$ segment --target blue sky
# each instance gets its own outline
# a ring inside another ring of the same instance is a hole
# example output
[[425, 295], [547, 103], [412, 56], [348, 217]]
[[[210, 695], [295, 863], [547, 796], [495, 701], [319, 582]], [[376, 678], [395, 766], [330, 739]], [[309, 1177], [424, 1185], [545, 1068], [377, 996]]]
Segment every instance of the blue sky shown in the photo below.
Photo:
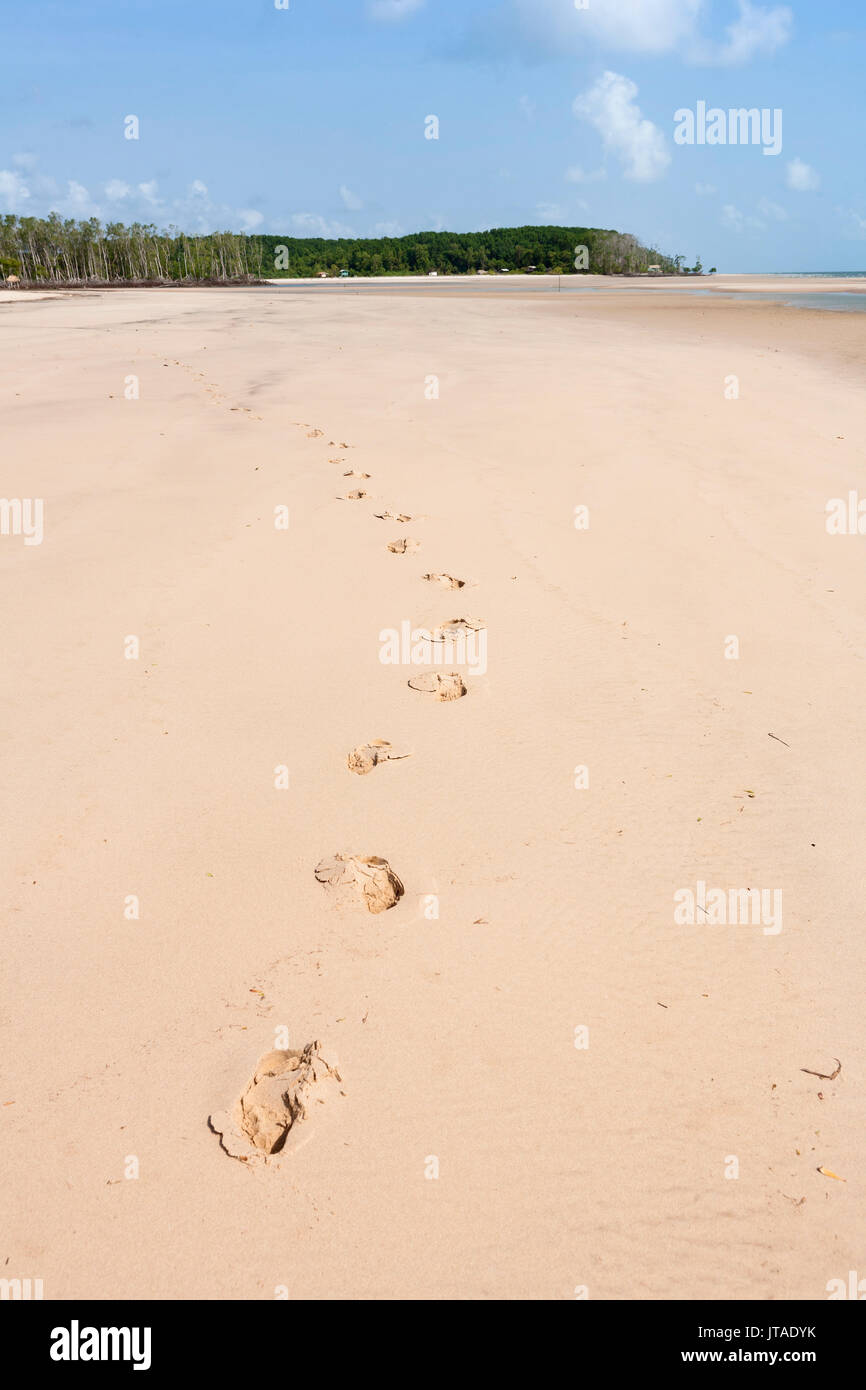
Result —
[[[471, 230], [536, 222], [613, 227], [722, 271], [866, 269], [866, 190], [864, 186], [866, 26], [865, 0], [765, 0], [590, 0], [584, 9], [571, 0], [287, 0], [199, 0], [51, 0], [37, 5], [4, 5], [0, 77], [0, 211], [150, 222], [204, 231], [221, 227], [299, 235], [397, 235], [421, 229]], [[760, 145], [675, 143], [675, 112], [710, 107], [782, 110], [782, 153], [765, 156]], [[139, 139], [124, 138], [124, 118], [138, 117]], [[425, 118], [438, 117], [439, 139], [425, 139]]]

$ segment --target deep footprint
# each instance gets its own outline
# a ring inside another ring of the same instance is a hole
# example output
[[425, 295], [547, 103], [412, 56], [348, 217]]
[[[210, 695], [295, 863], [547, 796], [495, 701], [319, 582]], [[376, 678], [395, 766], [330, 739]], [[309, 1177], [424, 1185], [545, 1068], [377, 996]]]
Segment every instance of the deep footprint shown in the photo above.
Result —
[[456, 700], [466, 695], [467, 689], [459, 673], [455, 672], [449, 673], [427, 672], [412, 678], [408, 681], [408, 685], [413, 689], [421, 692], [434, 694], [437, 700], [442, 702]]
[[248, 1086], [231, 1112], [218, 1112], [208, 1117], [210, 1128], [219, 1136], [222, 1149], [231, 1156], [245, 1162], [263, 1161], [284, 1151], [291, 1134], [292, 1148], [297, 1137], [296, 1131], [308, 1118], [313, 1102], [324, 1101], [327, 1093], [342, 1081], [335, 1056], [314, 1041], [299, 1051], [272, 1051], [261, 1058]]
[[420, 541], [410, 538], [402, 538], [388, 543], [387, 548], [390, 552], [397, 554], [413, 553], [420, 548]]
[[386, 860], [375, 856], [367, 857], [337, 854], [319, 862], [315, 870], [316, 880], [332, 889], [351, 889], [361, 895], [368, 911], [377, 914], [394, 907], [404, 893], [403, 885]]
[[395, 748], [389, 741], [377, 739], [355, 748], [347, 757], [347, 766], [353, 772], [359, 775], [364, 775], [370, 772], [380, 763], [391, 760], [399, 760], [410, 756], [408, 751]]

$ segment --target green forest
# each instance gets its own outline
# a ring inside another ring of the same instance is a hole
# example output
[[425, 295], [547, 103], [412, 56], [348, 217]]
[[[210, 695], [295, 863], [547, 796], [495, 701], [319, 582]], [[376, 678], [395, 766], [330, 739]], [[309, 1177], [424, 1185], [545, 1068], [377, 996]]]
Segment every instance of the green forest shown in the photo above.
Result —
[[[400, 237], [319, 239], [219, 232], [190, 236], [173, 227], [163, 230], [147, 224], [102, 224], [95, 218], [77, 221], [53, 214], [44, 219], [6, 215], [0, 217], [0, 268], [5, 278], [16, 277], [22, 285], [76, 285], [190, 283], [249, 283], [267, 278], [349, 274], [365, 276], [488, 273], [507, 271], [558, 274], [588, 273], [622, 275], [645, 273], [650, 265], [659, 265], [664, 273], [679, 273], [683, 260], [642, 245], [633, 235], [612, 230], [538, 225], [466, 233], [422, 232]], [[687, 273], [701, 272], [699, 263]]]

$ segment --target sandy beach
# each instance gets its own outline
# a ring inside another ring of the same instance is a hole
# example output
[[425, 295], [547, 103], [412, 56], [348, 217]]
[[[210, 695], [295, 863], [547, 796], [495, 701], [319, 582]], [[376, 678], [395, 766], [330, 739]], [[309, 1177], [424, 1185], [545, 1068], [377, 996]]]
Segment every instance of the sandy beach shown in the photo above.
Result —
[[[864, 1112], [861, 717], [866, 623], [862, 535], [827, 533], [827, 504], [863, 487], [865, 318], [724, 296], [741, 277], [724, 277], [710, 296], [686, 298], [661, 285], [582, 297], [521, 291], [344, 293], [277, 287], [0, 295], [3, 498], [43, 501], [39, 544], [4, 511], [2, 570], [4, 877], [0, 1222], [3, 1275], [44, 1280], [44, 1298], [273, 1299], [815, 1299], [863, 1263]], [[312, 1097], [292, 1151], [256, 1163], [227, 1153], [208, 1117], [236, 1110], [265, 1054], [319, 1041], [339, 1077]], [[408, 685], [427, 666], [382, 662], [383, 632], [436, 628], [461, 617], [483, 625], [486, 661], [459, 667], [467, 694], [447, 701]], [[359, 892], [317, 881], [316, 867], [336, 854], [385, 858], [405, 891], [392, 908], [371, 913]], [[764, 894], [759, 921], [718, 921], [700, 886]], [[357, 776], [346, 757], [374, 739], [404, 754]], [[864, 288], [754, 277], [753, 290]], [[676, 920], [690, 892], [696, 921]]]

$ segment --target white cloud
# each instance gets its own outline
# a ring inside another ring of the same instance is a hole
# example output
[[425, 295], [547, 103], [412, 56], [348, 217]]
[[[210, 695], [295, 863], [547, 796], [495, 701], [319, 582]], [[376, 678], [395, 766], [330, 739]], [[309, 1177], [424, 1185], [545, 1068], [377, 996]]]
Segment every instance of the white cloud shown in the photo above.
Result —
[[547, 224], [552, 224], [562, 217], [562, 209], [558, 204], [546, 202], [540, 202], [536, 204], [536, 218], [542, 220]]
[[149, 205], [154, 206], [158, 205], [160, 201], [158, 194], [158, 184], [156, 179], [144, 182], [138, 184], [138, 190], [142, 197]]
[[571, 166], [566, 170], [565, 177], [566, 181], [577, 184], [583, 184], [604, 181], [607, 177], [607, 172], [603, 168], [595, 171], [589, 172], [584, 171], [580, 166]]
[[404, 235], [404, 229], [401, 224], [395, 221], [386, 221], [375, 224], [374, 230], [377, 236], [396, 238]]
[[729, 65], [746, 64], [758, 55], [771, 54], [790, 40], [793, 22], [793, 12], [786, 6], [765, 9], [752, 4], [750, 0], [739, 0], [739, 18], [726, 28], [727, 42], [713, 55], [718, 63]]
[[726, 204], [722, 211], [722, 224], [727, 228], [739, 234], [745, 230], [766, 230], [766, 224], [759, 219], [745, 214], [732, 204]]
[[788, 217], [787, 211], [778, 204], [764, 197], [758, 202], [758, 211], [763, 216], [778, 221], [786, 221]]
[[[76, 180], [69, 179], [64, 194], [58, 194], [53, 180], [46, 180], [41, 202], [45, 204], [38, 215], [43, 215], [46, 211], [59, 213], [65, 217], [81, 220], [93, 217], [101, 217], [101, 208], [92, 201], [88, 189]], [[35, 207], [32, 213], [36, 214]]]
[[25, 170], [29, 170], [33, 169], [38, 161], [38, 156], [32, 153], [26, 152], [13, 154], [12, 161], [16, 166]]
[[623, 166], [625, 177], [641, 182], [650, 182], [660, 177], [672, 160], [661, 131], [649, 120], [644, 118], [634, 99], [638, 93], [637, 85], [624, 76], [608, 70], [589, 90], [576, 98], [573, 108], [576, 115], [590, 122], [602, 135], [606, 148], [615, 154]]
[[327, 239], [345, 237], [350, 238], [355, 236], [353, 229], [338, 222], [328, 220], [320, 215], [307, 212], [292, 214], [290, 220], [293, 226], [299, 229], [299, 235], [323, 238]]
[[786, 178], [787, 186], [794, 191], [799, 192], [815, 191], [820, 185], [820, 177], [812, 167], [798, 158], [789, 162], [786, 168]]
[[[689, 0], [590, 0], [585, 9], [576, 9], [575, 0], [507, 0], [492, 22], [480, 20], [470, 27], [469, 52], [490, 51], [500, 54], [504, 48], [549, 56], [583, 55], [591, 48], [653, 56], [675, 53], [687, 62], [706, 65], [731, 65], [745, 63], [762, 54], [771, 53], [791, 38], [792, 14], [789, 6], [753, 4], [751, 0]], [[702, 22], [719, 9], [734, 17], [725, 29], [725, 41], [713, 43], [702, 34]]]
[[344, 185], [340, 185], [339, 191], [341, 199], [345, 207], [349, 210], [359, 210], [363, 207], [363, 203], [360, 197]]
[[[192, 234], [204, 234], [227, 227], [249, 233], [259, 230], [265, 221], [265, 214], [254, 208], [239, 208], [211, 200], [206, 184], [198, 178], [191, 182], [183, 196], [175, 198], [160, 196], [157, 179], [146, 180], [133, 187], [116, 177], [103, 184], [102, 207], [91, 198], [88, 188], [74, 179], [68, 180], [63, 193], [52, 178], [36, 174], [25, 183], [18, 170], [0, 171], [0, 212], [46, 216], [51, 210], [76, 219], [95, 217], [106, 223], [121, 217], [126, 224], [135, 221], [156, 221], [160, 226], [175, 225]], [[347, 228], [327, 234], [352, 234]]]
[[29, 189], [18, 172], [13, 170], [0, 170], [0, 211], [8, 213], [19, 213], [31, 195]]
[[520, 27], [529, 35], [548, 40], [555, 48], [578, 50], [586, 47], [587, 41], [594, 42], [610, 50], [634, 52], [663, 53], [675, 48], [691, 35], [704, 0], [591, 0], [587, 9], [577, 10], [573, 0], [511, 0]]
[[716, 187], [707, 183], [697, 182], [694, 187], [695, 191], [698, 196], [710, 196], [715, 195], [718, 191]]
[[387, 22], [396, 22], [402, 20], [423, 7], [425, 0], [369, 0], [368, 7], [368, 14], [375, 20]]
[[838, 206], [835, 210], [838, 216], [842, 218], [843, 222], [849, 233], [858, 239], [866, 237], [866, 218], [851, 209], [846, 209]]

